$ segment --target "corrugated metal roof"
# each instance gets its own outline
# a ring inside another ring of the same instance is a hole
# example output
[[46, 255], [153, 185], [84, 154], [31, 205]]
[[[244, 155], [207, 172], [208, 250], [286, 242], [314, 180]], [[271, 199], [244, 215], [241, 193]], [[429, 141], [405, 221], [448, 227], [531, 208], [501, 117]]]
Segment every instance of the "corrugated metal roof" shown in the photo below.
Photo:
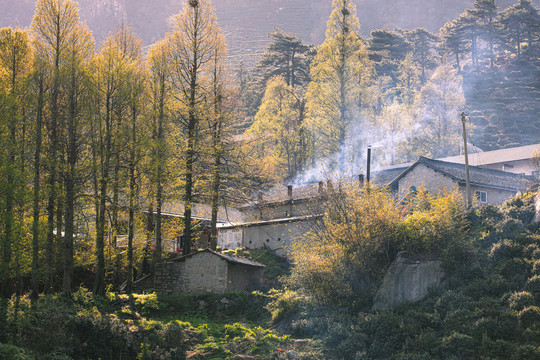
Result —
[[[531, 145], [483, 152], [475, 153], [469, 155], [469, 164], [475, 166], [479, 166], [502, 163], [523, 160], [531, 159], [535, 151], [540, 151], [540, 144]], [[464, 155], [459, 156], [455, 156], [438, 159], [440, 161], [465, 164]]]

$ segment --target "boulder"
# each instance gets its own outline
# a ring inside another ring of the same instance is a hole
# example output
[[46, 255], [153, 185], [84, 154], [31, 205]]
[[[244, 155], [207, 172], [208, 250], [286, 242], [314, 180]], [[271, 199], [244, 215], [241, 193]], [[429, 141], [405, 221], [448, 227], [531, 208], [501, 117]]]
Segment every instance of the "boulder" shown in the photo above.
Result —
[[404, 252], [401, 252], [390, 266], [385, 275], [383, 283], [376, 293], [373, 306], [373, 310], [388, 310], [403, 302], [416, 302], [423, 299], [427, 296], [429, 287], [441, 286], [445, 275], [439, 260], [417, 260], [407, 256]]

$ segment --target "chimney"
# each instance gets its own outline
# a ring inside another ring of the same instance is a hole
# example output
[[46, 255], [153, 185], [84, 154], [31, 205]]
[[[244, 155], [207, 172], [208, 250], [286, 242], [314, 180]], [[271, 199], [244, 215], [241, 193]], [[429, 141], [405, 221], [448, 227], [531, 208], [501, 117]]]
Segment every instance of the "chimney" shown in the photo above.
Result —
[[367, 174], [366, 181], [369, 183], [371, 179], [370, 177], [371, 175], [371, 162], [372, 150], [371, 145], [369, 145], [367, 151]]
[[318, 186], [318, 193], [319, 195], [323, 194], [324, 190], [324, 184], [323, 180], [320, 180]]
[[293, 187], [292, 185], [288, 185], [287, 188], [288, 195], [289, 199], [291, 199], [292, 201], [293, 195]]
[[364, 186], [364, 174], [360, 174], [358, 177], [358, 180], [360, 188], [363, 188]]
[[258, 193], [258, 202], [260, 205], [263, 201], [263, 192], [259, 190]]
[[327, 188], [329, 192], [333, 191], [333, 185], [332, 180], [328, 180], [327, 183]]

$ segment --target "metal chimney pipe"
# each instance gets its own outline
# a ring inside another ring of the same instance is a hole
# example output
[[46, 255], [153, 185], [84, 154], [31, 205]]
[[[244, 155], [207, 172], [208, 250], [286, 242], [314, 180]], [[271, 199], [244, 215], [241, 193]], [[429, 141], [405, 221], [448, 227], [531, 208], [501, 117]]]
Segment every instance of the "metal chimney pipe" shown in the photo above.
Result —
[[364, 174], [359, 174], [358, 179], [360, 188], [363, 188], [364, 186]]
[[287, 187], [288, 195], [288, 196], [291, 200], [293, 196], [293, 187], [292, 185], [288, 185]]
[[318, 193], [319, 195], [323, 193], [324, 191], [324, 181], [322, 180], [320, 180], [318, 186]]
[[367, 183], [369, 183], [371, 179], [371, 162], [372, 150], [371, 145], [369, 145], [367, 151], [367, 175], [366, 179]]

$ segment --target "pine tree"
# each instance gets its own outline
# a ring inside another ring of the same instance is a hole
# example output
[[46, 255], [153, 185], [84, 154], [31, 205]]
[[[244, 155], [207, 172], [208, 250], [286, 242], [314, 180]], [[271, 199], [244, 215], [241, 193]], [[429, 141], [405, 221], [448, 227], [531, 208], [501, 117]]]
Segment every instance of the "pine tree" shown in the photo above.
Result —
[[438, 40], [437, 36], [422, 28], [416, 28], [406, 34], [407, 39], [411, 42], [413, 49], [414, 61], [421, 67], [421, 80], [424, 84], [426, 80], [426, 70], [434, 68], [436, 66], [435, 53], [434, 55], [435, 46]]
[[537, 9], [533, 6], [530, 0], [519, 0], [519, 2], [501, 12], [497, 18], [497, 21], [501, 29], [501, 36], [503, 40], [503, 44], [506, 43], [505, 37], [509, 37], [513, 44], [507, 47], [516, 53], [519, 58], [522, 54], [522, 48], [521, 44], [524, 40], [528, 42], [528, 52], [531, 56], [535, 56], [536, 52], [536, 44], [540, 35], [540, 16]]
[[368, 48], [369, 58], [374, 62], [376, 72], [378, 76], [390, 76], [395, 83], [397, 79], [397, 73], [400, 62], [404, 60], [407, 55], [412, 49], [411, 45], [401, 33], [397, 31], [392, 31], [385, 29], [371, 31], [371, 37]]
[[440, 32], [441, 44], [443, 53], [448, 54], [455, 54], [456, 64], [458, 71], [461, 71], [460, 55], [467, 51], [467, 43], [461, 27], [457, 23], [456, 21], [449, 21], [441, 28]]

